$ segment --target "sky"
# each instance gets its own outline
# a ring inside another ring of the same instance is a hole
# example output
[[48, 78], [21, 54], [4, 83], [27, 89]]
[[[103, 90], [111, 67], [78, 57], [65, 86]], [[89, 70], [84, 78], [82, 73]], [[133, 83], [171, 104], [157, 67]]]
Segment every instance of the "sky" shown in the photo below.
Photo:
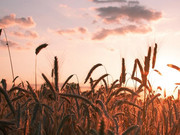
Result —
[[[59, 78], [61, 83], [65, 81], [67, 77], [72, 74], [76, 74], [82, 86], [86, 76], [93, 65], [100, 63], [104, 65], [104, 67], [99, 67], [93, 74], [95, 79], [96, 78], [106, 73], [106, 69], [111, 76], [111, 81], [119, 79], [121, 71], [121, 64], [122, 58], [125, 58], [127, 77], [128, 78], [132, 72], [134, 61], [137, 57], [143, 64], [145, 54], [146, 55], [149, 46], [153, 47], [156, 42], [158, 47], [156, 68], [164, 75], [162, 76], [156, 75], [156, 73], [152, 72], [150, 78], [153, 85], [156, 86], [156, 83], [167, 89], [172, 93], [174, 87], [174, 83], [180, 81], [180, 73], [172, 68], [167, 67], [167, 64], [172, 64], [180, 66], [180, 26], [179, 28], [180, 16], [179, 11], [180, 1], [176, 0], [172, 1], [173, 0], [150, 0], [101, 0], [43, 0], [1, 0], [0, 5], [0, 28], [4, 29], [6, 33], [11, 52], [15, 76], [20, 76], [17, 80], [22, 81], [28, 80], [32, 85], [34, 83], [35, 65], [35, 48], [44, 43], [48, 43], [48, 47], [42, 50], [37, 57], [37, 70], [38, 82], [40, 85], [44, 81], [41, 75], [43, 73], [50, 79], [53, 66], [54, 57], [57, 56], [59, 63]], [[12, 78], [11, 71], [7, 48], [4, 33], [2, 33], [0, 39], [0, 60], [1, 64], [0, 69], [0, 79], [5, 78], [10, 85]], [[77, 82], [76, 77], [73, 81]]]

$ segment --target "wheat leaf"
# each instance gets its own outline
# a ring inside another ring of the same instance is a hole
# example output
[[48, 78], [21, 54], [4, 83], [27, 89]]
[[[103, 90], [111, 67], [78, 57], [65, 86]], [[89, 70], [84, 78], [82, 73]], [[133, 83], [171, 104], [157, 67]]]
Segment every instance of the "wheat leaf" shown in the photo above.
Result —
[[49, 87], [54, 96], [55, 101], [56, 99], [56, 94], [54, 89], [52, 85], [45, 75], [42, 73], [42, 75], [44, 79]]
[[122, 135], [127, 135], [132, 131], [139, 127], [138, 125], [133, 125], [131, 126], [130, 126], [127, 130], [122, 133]]
[[159, 94], [157, 94], [147, 103], [147, 107], [146, 108], [150, 105], [148, 104], [151, 104], [155, 99], [161, 95], [162, 94], [157, 93]]
[[37, 103], [40, 103], [38, 98], [36, 94], [33, 90], [28, 81], [27, 80], [28, 87], [34, 99]]
[[35, 106], [33, 110], [33, 114], [31, 120], [31, 125], [33, 125], [36, 118], [39, 107], [40, 107], [39, 104], [35, 104]]
[[70, 115], [69, 114], [65, 116], [64, 116], [60, 123], [57, 131], [57, 135], [59, 135], [63, 126], [65, 122], [69, 119]]
[[61, 88], [62, 91], [64, 87], [73, 76], [75, 74], [71, 74], [73, 75], [70, 75], [64, 83]]
[[5, 90], [0, 87], [0, 91], [4, 96], [13, 114], [15, 115], [15, 111], [14, 106], [13, 106], [11, 101], [8, 95]]
[[110, 118], [108, 113], [106, 107], [100, 99], [97, 99], [96, 102], [97, 105], [98, 103], [101, 107], [104, 113], [107, 118]]
[[93, 90], [99, 82], [104, 78], [110, 74], [105, 74], [103, 75], [97, 80], [96, 81], [93, 85], [92, 88]]

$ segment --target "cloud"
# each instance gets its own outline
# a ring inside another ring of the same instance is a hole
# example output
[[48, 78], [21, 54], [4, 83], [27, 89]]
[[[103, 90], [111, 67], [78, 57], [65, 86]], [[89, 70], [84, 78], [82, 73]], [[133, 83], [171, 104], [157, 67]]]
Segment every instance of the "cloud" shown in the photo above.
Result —
[[57, 30], [56, 32], [61, 35], [68, 34], [74, 34], [75, 32], [75, 30], [73, 29], [59, 29], [61, 30]]
[[[18, 43], [12, 41], [8, 41], [8, 45], [12, 47], [17, 47], [18, 45]], [[4, 47], [2, 48], [7, 47], [7, 42], [4, 40], [0, 40], [1, 44], [0, 43], [0, 47]]]
[[30, 27], [36, 26], [35, 25], [35, 23], [32, 17], [30, 17], [24, 18], [26, 17], [17, 18], [15, 14], [11, 14], [6, 16], [5, 16], [1, 19], [0, 20], [0, 27], [8, 27], [12, 26], [17, 25], [21, 27], [27, 27], [25, 28]]
[[55, 32], [61, 35], [68, 35], [75, 34], [79, 33], [84, 34], [87, 32], [87, 29], [83, 27], [76, 27], [78, 28], [66, 29], [60, 29]]
[[83, 34], [87, 32], [87, 29], [82, 27], [79, 27], [78, 30], [80, 32]]
[[69, 8], [67, 5], [63, 4], [59, 4], [59, 7], [62, 8]]
[[124, 35], [128, 33], [139, 33], [143, 34], [141, 33], [146, 33], [151, 31], [151, 29], [152, 28], [143, 26], [139, 27], [141, 26], [131, 25], [127, 25], [129, 26], [119, 27], [121, 28], [109, 29], [103, 29], [93, 35], [92, 40], [101, 40], [105, 38], [110, 35]]
[[152, 21], [160, 19], [162, 17], [162, 13], [154, 10], [148, 9], [146, 7], [138, 5], [133, 6], [125, 5], [127, 6], [115, 7], [111, 6], [105, 7], [101, 7], [96, 9], [96, 10], [99, 14], [97, 15], [101, 18], [102, 18], [105, 23], [116, 23], [121, 21], [122, 20], [127, 20], [131, 22], [135, 22], [143, 20], [150, 21]]
[[37, 32], [28, 30], [27, 29], [24, 33], [22, 32], [12, 32], [11, 34], [18, 37], [23, 38], [30, 38], [34, 39], [38, 37], [38, 36]]
[[94, 2], [97, 3], [106, 3], [119, 2], [126, 2], [126, 0], [89, 0]]
[[[26, 43], [26, 45], [25, 46], [21, 46], [19, 43], [12, 41], [8, 40], [8, 45], [12, 48], [18, 50], [27, 50], [31, 48], [32, 44], [31, 42]], [[0, 40], [0, 48], [6, 49], [7, 47], [6, 42], [3, 38], [3, 40]]]

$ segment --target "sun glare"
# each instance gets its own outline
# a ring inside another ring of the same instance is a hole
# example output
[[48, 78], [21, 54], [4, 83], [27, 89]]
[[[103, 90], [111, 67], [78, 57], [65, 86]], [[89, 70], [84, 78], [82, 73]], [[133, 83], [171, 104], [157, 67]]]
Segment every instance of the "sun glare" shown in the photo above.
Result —
[[150, 80], [155, 90], [156, 88], [157, 90], [158, 91], [156, 92], [161, 93], [162, 97], [172, 96], [173, 95], [175, 99], [178, 98], [178, 90], [179, 86], [174, 83], [180, 83], [176, 81], [180, 81], [180, 74], [178, 71], [171, 69], [167, 67], [165, 67], [160, 69], [162, 70], [160, 71], [161, 75], [156, 72], [157, 71], [152, 71], [150, 78]]

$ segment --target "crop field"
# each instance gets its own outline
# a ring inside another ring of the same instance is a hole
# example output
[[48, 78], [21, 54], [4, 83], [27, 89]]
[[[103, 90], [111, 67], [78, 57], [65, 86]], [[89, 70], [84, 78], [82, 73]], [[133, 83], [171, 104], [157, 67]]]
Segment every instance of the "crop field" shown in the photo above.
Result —
[[[144, 63], [140, 63], [139, 59], [135, 59], [134, 66], [131, 76], [132, 81], [134, 81], [134, 87], [125, 86], [127, 80], [126, 75], [126, 68], [125, 59], [122, 58], [122, 69], [119, 79], [112, 82], [108, 81], [109, 74], [107, 73], [103, 74], [97, 78], [93, 78], [92, 76], [95, 70], [103, 65], [100, 63], [95, 64], [89, 71], [84, 81], [84, 83], [89, 85], [89, 89], [82, 91], [79, 82], [73, 82], [70, 80], [74, 77], [78, 77], [74, 74], [70, 75], [60, 88], [59, 84], [58, 74], [58, 58], [54, 57], [54, 65], [52, 75], [53, 81], [44, 74], [42, 72], [42, 75], [44, 82], [37, 90], [37, 83], [34, 88], [28, 81], [17, 84], [16, 82], [16, 76], [13, 81], [14, 85], [9, 89], [7, 89], [6, 79], [2, 79], [0, 86], [0, 134], [9, 135], [178, 135], [180, 132], [180, 104], [179, 99], [176, 99], [172, 96], [162, 98], [161, 94], [154, 92], [156, 91], [152, 87], [148, 77], [150, 69], [160, 74], [160, 71], [155, 69], [157, 48], [157, 44], [155, 44], [154, 48], [149, 47], [147, 55], [144, 58]], [[41, 44], [36, 50], [36, 57], [40, 51], [48, 45], [46, 44]], [[179, 70], [177, 66], [170, 64], [168, 66], [177, 70]], [[136, 76], [136, 72], [140, 72], [140, 77]], [[161, 89], [160, 87], [156, 89]]]

